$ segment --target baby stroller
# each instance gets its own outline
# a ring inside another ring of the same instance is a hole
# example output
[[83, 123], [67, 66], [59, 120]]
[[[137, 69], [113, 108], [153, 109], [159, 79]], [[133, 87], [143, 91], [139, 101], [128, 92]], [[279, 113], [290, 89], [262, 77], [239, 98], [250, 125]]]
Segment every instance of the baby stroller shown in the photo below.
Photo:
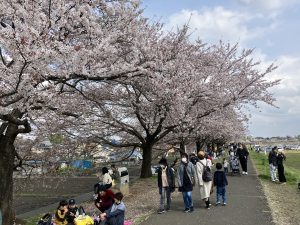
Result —
[[238, 158], [235, 156], [234, 156], [230, 158], [230, 162], [231, 174], [233, 175], [238, 174], [236, 175], [240, 175], [240, 171], [239, 162]]

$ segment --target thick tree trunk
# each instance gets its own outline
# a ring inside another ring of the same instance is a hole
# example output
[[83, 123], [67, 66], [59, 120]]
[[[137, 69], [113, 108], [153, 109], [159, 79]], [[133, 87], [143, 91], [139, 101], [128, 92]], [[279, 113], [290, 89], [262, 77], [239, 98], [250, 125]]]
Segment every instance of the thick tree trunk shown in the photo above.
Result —
[[198, 140], [197, 142], [196, 140], [196, 145], [197, 155], [200, 150], [205, 150], [203, 148], [205, 145], [205, 141], [202, 141]]
[[183, 141], [181, 141], [180, 144], [180, 151], [182, 152], [186, 152], [185, 142]]
[[13, 198], [13, 178], [14, 160], [16, 156], [16, 152], [14, 147], [14, 143], [17, 136], [19, 132], [25, 133], [26, 132], [30, 132], [30, 124], [21, 124], [25, 126], [25, 129], [19, 130], [18, 127], [18, 120], [24, 115], [18, 109], [14, 109], [11, 114], [7, 117], [9, 122], [2, 122], [0, 129], [0, 180], [0, 209], [2, 216], [2, 225], [11, 225], [14, 223], [15, 217], [12, 206]]
[[202, 145], [200, 141], [196, 141], [196, 150], [198, 155], [198, 152], [202, 149], [203, 145], [203, 143]]
[[2, 220], [3, 218], [2, 224], [5, 225], [12, 225], [14, 220], [14, 214], [12, 210], [13, 190], [13, 179], [14, 157], [15, 159], [14, 150], [14, 146], [12, 145], [10, 140], [7, 140], [7, 137], [3, 136], [0, 139], [0, 180], [1, 178], [0, 185], [0, 208], [2, 215]]
[[150, 144], [146, 144], [142, 146], [143, 152], [143, 159], [142, 164], [141, 173], [140, 177], [143, 178], [147, 178], [152, 176], [151, 166], [152, 156], [152, 146], [154, 146]]

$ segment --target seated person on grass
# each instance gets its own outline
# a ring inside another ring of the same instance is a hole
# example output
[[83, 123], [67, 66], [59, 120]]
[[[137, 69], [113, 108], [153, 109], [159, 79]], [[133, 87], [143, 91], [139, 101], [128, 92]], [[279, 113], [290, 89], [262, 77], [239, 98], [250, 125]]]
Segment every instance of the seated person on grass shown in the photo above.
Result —
[[68, 207], [68, 202], [65, 200], [61, 200], [63, 201], [60, 201], [59, 205], [56, 211], [54, 221], [56, 225], [67, 225], [68, 223], [67, 219]]
[[95, 201], [95, 205], [101, 212], [102, 213], [106, 210], [108, 210], [113, 205], [114, 201], [114, 194], [110, 189], [106, 189], [103, 185], [99, 187], [96, 199]]
[[111, 208], [105, 211], [104, 213], [100, 214], [100, 217], [101, 221], [105, 221], [105, 224], [108, 225], [124, 225], [125, 211], [125, 206], [123, 202], [122, 203], [123, 195], [121, 192], [119, 192], [115, 194], [114, 203]]

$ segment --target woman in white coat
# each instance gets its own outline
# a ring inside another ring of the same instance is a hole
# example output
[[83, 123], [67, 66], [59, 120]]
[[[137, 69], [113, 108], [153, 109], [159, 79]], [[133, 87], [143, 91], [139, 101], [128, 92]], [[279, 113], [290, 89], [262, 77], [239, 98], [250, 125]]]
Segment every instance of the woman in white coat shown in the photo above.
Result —
[[203, 171], [204, 169], [204, 165], [209, 167], [210, 168], [212, 167], [212, 163], [210, 159], [205, 158], [205, 152], [203, 151], [199, 151], [198, 154], [199, 161], [196, 164], [196, 171], [198, 183], [200, 190], [200, 196], [203, 201], [205, 201], [206, 205], [206, 208], [209, 209], [211, 204], [209, 199], [210, 197], [212, 185], [212, 181], [204, 182], [202, 178]]

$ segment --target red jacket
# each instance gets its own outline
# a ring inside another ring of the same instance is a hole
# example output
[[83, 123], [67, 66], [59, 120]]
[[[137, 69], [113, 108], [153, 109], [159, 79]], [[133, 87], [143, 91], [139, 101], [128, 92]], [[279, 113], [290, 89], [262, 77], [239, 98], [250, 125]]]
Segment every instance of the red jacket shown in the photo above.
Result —
[[[96, 200], [95, 201], [95, 206], [103, 213], [104, 211], [110, 209], [114, 202], [114, 193], [109, 189], [108, 189], [104, 192], [106, 193], [102, 196], [101, 197], [99, 193], [98, 196]], [[100, 203], [100, 207], [96, 204], [99, 203]]]

